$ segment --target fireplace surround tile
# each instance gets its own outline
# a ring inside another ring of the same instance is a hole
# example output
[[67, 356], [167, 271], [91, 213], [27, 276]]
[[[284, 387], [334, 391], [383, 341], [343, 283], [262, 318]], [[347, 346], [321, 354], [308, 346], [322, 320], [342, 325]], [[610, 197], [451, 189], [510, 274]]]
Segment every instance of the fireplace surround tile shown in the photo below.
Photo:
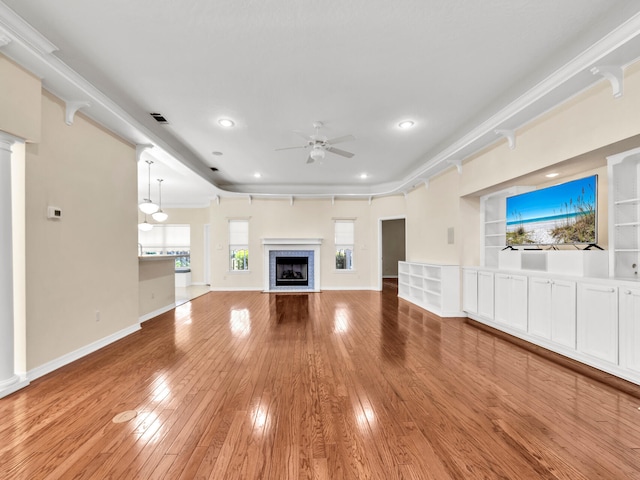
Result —
[[[315, 271], [314, 250], [269, 250], [269, 291], [314, 291], [315, 289], [314, 281], [315, 277]], [[307, 275], [308, 279], [308, 285], [303, 286], [295, 285], [292, 286], [276, 285], [276, 257], [307, 257], [308, 259]]]

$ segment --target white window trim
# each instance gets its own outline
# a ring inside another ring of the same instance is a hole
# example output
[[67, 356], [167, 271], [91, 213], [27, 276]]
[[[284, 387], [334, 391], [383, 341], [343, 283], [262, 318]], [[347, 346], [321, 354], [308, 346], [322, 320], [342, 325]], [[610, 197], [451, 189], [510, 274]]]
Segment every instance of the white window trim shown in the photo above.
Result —
[[[227, 260], [227, 271], [231, 274], [241, 274], [250, 273], [250, 267], [248, 264], [246, 269], [240, 270], [233, 270], [231, 264], [231, 254], [232, 250], [247, 250], [249, 256], [250, 256], [249, 239], [249, 223], [250, 217], [227, 217], [227, 221], [228, 225], [227, 229], [228, 237]], [[233, 221], [238, 222], [246, 222], [247, 226], [247, 234], [246, 243], [231, 243], [231, 225]]]

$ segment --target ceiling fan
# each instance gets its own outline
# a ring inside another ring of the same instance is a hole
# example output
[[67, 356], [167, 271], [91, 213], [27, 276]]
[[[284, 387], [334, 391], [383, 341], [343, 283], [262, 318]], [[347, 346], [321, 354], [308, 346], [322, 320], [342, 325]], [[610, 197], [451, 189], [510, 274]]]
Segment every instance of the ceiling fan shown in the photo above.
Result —
[[312, 163], [317, 160], [322, 160], [325, 156], [325, 152], [329, 152], [335, 154], [348, 158], [354, 157], [354, 154], [334, 147], [333, 145], [338, 143], [355, 140], [354, 135], [347, 135], [332, 139], [327, 139], [327, 137], [318, 134], [318, 130], [323, 127], [323, 123], [318, 121], [313, 123], [315, 130], [315, 135], [307, 136], [300, 132], [296, 132], [307, 140], [307, 144], [302, 146], [287, 147], [275, 149], [276, 151], [292, 149], [309, 148], [311, 149], [306, 162], [308, 164]]

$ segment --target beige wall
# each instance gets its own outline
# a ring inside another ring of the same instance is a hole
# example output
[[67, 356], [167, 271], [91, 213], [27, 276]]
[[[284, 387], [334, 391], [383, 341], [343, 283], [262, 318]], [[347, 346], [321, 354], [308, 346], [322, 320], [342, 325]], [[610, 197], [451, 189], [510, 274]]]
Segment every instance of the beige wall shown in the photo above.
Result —
[[614, 99], [609, 83], [604, 81], [585, 91], [516, 132], [516, 149], [510, 150], [505, 141], [499, 142], [491, 148], [464, 162], [461, 179], [460, 196], [469, 195], [505, 182], [514, 184], [514, 180], [521, 176], [584, 154], [635, 135], [640, 134], [640, 61], [625, 71], [624, 96]]
[[165, 310], [169, 307], [175, 304], [175, 258], [164, 259], [154, 258], [152, 259], [139, 261], [138, 280], [139, 291], [138, 294], [138, 314], [140, 318], [148, 314], [161, 310]]
[[[415, 262], [459, 264], [460, 222], [459, 191], [460, 177], [456, 169], [451, 169], [430, 180], [428, 187], [422, 186], [409, 193], [407, 200], [407, 260]], [[454, 244], [448, 244], [448, 228], [454, 228]]]
[[39, 140], [41, 128], [41, 83], [39, 79], [28, 73], [0, 53], [0, 130], [11, 134], [25, 140], [34, 142]]
[[[35, 368], [137, 323], [138, 315], [138, 275], [136, 215], [137, 175], [135, 149], [80, 115], [76, 115], [72, 127], [64, 123], [64, 103], [44, 91], [41, 97], [42, 125], [41, 142], [27, 145], [26, 158], [26, 232], [27, 369]], [[48, 204], [62, 208], [62, 220], [47, 220], [46, 213]], [[96, 312], [100, 312], [100, 321], [96, 321]]]
[[[374, 200], [337, 200], [332, 204], [331, 199], [321, 200], [305, 200], [295, 199], [292, 206], [288, 199], [255, 200], [222, 198], [219, 205], [215, 203], [210, 207], [212, 246], [212, 289], [248, 289], [263, 290], [264, 283], [262, 238], [322, 238], [321, 256], [321, 288], [326, 289], [342, 288], [347, 289], [362, 288], [366, 289], [377, 288], [379, 272], [378, 261], [378, 218], [404, 215], [404, 200], [401, 196]], [[249, 218], [250, 252], [249, 260], [250, 272], [229, 273], [228, 242], [228, 220], [232, 218]], [[355, 218], [354, 272], [335, 271], [334, 222], [335, 218]]]
[[[409, 193], [407, 216], [408, 226], [407, 259], [414, 261], [450, 262], [465, 265], [478, 265], [480, 260], [480, 195], [517, 185], [526, 177], [526, 185], [538, 188], [598, 173], [598, 244], [604, 248], [608, 246], [608, 217], [606, 156], [632, 148], [630, 142], [625, 140], [640, 134], [640, 62], [626, 69], [624, 97], [614, 99], [608, 82], [601, 82], [533, 122], [517, 130], [515, 150], [509, 149], [505, 141], [501, 141], [464, 162], [461, 176], [452, 168], [443, 175], [431, 180], [428, 188], [421, 187]], [[535, 176], [536, 172], [545, 168], [570, 162], [575, 159], [573, 166], [574, 173], [552, 180], [545, 179], [543, 175]], [[446, 228], [456, 225], [455, 248], [446, 244]], [[580, 162], [584, 162], [585, 168], [579, 169]]]

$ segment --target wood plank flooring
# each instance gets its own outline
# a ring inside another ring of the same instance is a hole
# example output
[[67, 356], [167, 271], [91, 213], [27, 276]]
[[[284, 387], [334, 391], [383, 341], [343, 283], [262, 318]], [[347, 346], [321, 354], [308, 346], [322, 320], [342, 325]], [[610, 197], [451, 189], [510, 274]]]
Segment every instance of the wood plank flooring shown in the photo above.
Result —
[[[640, 479], [640, 388], [632, 385], [619, 390], [521, 347], [461, 319], [441, 319], [396, 297], [396, 290], [386, 287], [383, 292], [326, 292], [309, 294], [208, 293], [144, 324], [141, 331], [38, 380], [26, 388], [0, 401], [0, 478], [5, 479], [392, 479]], [[125, 423], [112, 423], [113, 416], [132, 409], [138, 415]]]

